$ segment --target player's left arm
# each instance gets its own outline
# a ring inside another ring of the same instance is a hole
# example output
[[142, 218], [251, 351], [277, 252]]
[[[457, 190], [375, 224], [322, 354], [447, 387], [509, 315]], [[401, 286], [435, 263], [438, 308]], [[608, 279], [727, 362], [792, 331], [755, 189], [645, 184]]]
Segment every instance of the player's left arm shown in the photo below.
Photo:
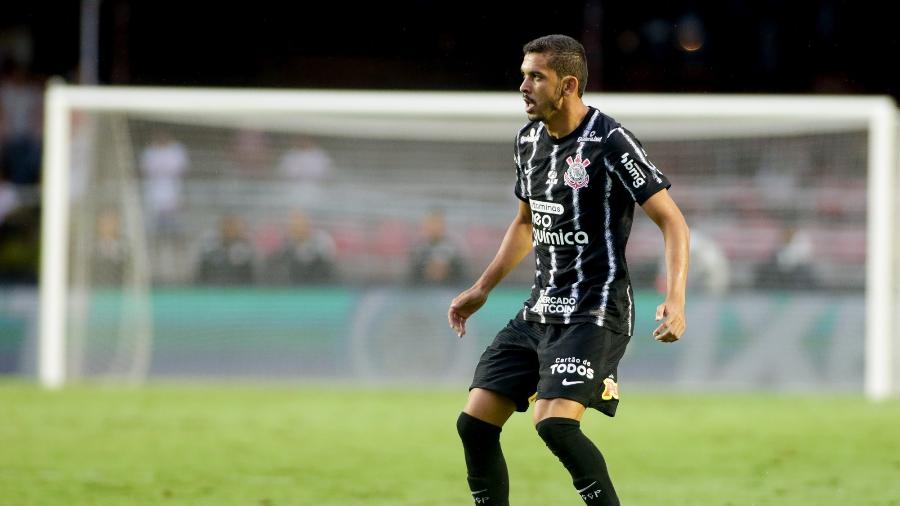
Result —
[[673, 342], [678, 340], [685, 331], [686, 323], [684, 314], [689, 257], [690, 232], [682, 213], [665, 188], [654, 194], [642, 204], [643, 210], [656, 224], [662, 232], [665, 244], [666, 284], [666, 296], [664, 302], [657, 307], [656, 320], [666, 319], [652, 332], [655, 339], [662, 342]]

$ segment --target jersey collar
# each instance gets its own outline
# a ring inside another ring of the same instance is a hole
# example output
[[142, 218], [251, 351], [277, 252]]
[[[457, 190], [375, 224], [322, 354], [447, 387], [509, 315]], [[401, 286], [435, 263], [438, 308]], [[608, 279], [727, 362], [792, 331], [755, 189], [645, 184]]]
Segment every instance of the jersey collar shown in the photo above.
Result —
[[582, 132], [586, 129], [587, 125], [594, 113], [595, 108], [588, 106], [588, 111], [578, 126], [568, 134], [558, 139], [554, 139], [547, 130], [546, 126], [542, 129], [544, 134], [551, 143], [559, 145], [567, 142], [573, 138], [576, 138], [582, 135]]

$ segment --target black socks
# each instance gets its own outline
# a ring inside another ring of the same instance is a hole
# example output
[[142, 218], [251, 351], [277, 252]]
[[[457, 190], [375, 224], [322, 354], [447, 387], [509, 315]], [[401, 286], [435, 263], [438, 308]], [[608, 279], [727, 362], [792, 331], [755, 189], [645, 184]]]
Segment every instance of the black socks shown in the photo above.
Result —
[[[573, 419], [553, 417], [540, 421], [535, 428], [548, 447], [559, 459], [571, 474], [575, 488], [587, 505], [616, 506], [620, 503], [610, 479], [603, 456], [593, 443], [582, 433], [579, 422]], [[508, 506], [509, 484], [507, 469], [499, 441], [501, 428], [473, 417], [462, 412], [457, 421], [457, 428], [463, 444], [468, 472], [468, 482], [475, 505]]]
[[461, 413], [457, 421], [457, 429], [463, 444], [468, 472], [468, 482], [475, 505], [508, 506], [509, 482], [506, 463], [502, 453], [499, 440], [501, 428], [473, 417], [465, 413]]
[[575, 487], [587, 505], [619, 506], [619, 501], [610, 479], [603, 456], [593, 443], [582, 433], [579, 421], [567, 418], [552, 417], [543, 420], [536, 425], [537, 431], [548, 447], [559, 459], [570, 473]]

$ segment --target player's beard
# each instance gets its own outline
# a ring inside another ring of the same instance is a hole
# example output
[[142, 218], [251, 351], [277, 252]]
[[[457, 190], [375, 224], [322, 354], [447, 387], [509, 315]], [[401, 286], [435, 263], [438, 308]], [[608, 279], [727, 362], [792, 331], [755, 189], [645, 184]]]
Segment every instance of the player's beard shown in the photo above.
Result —
[[562, 82], [558, 83], [558, 84], [553, 97], [545, 102], [540, 109], [526, 115], [530, 121], [541, 121], [545, 123], [549, 121], [562, 107], [562, 101], [563, 97], [562, 90]]

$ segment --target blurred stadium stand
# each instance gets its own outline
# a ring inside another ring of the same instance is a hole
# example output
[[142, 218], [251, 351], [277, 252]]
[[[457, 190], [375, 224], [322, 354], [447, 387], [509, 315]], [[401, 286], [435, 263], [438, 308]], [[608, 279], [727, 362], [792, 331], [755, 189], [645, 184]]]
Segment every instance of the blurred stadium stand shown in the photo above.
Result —
[[[220, 147], [232, 132], [206, 126], [172, 125], [165, 128], [185, 144], [192, 164], [184, 176], [184, 208], [179, 214], [189, 250], [196, 251], [196, 240], [214, 229], [223, 209], [240, 209], [260, 252], [267, 252], [278, 238], [273, 228], [289, 209], [300, 207], [313, 216], [316, 224], [335, 238], [341, 280], [357, 284], [400, 281], [424, 209], [453, 208], [448, 214], [451, 232], [466, 244], [472, 266], [486, 266], [506, 228], [515, 201], [498, 201], [498, 196], [512, 194], [513, 167], [505, 157], [510, 143], [488, 142], [466, 144], [391, 140], [389, 150], [382, 140], [353, 139], [353, 149], [346, 149], [344, 137], [316, 137], [314, 142], [334, 159], [326, 192], [318, 181], [306, 181], [281, 174], [273, 160], [249, 173], [235, 164], [232, 155]], [[671, 190], [694, 228], [713, 238], [730, 260], [732, 289], [754, 288], [756, 271], [778, 254], [786, 230], [799, 230], [809, 238], [815, 255], [807, 258], [820, 286], [831, 290], [862, 289], [864, 283], [866, 188], [855, 169], [866, 166], [864, 134], [840, 134], [781, 136], [761, 139], [719, 139], [685, 142], [652, 141], [648, 149], [654, 162], [676, 182]], [[629, 246], [630, 264], [640, 286], [648, 287], [662, 247], [655, 226], [638, 216]], [[166, 276], [165, 270], [188, 273], [191, 256], [183, 256], [154, 267], [163, 279], [175, 284], [188, 282], [190, 278]], [[290, 147], [292, 134], [266, 132], [266, 150], [278, 156]], [[158, 124], [131, 121], [136, 149], [149, 142], [147, 136]], [[519, 269], [512, 282], [531, 284], [530, 269]], [[378, 213], [359, 216], [358, 211], [367, 207], [380, 209]], [[402, 186], [403, 200], [396, 198]], [[345, 202], [355, 202], [350, 211]]]

